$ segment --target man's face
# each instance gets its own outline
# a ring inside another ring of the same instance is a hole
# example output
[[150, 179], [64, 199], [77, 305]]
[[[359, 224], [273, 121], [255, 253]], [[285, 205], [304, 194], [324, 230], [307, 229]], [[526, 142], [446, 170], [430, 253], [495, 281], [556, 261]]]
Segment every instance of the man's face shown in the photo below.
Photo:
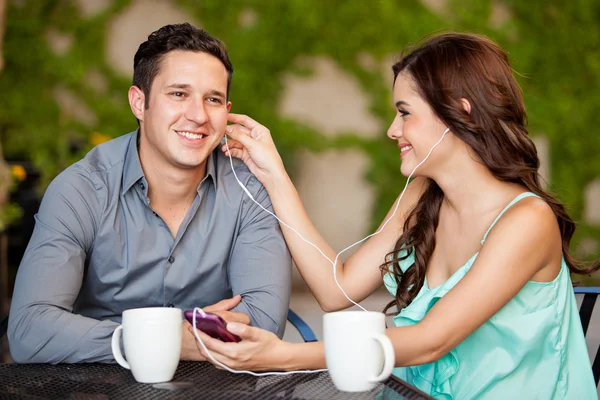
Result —
[[227, 117], [231, 104], [226, 99], [228, 76], [226, 68], [216, 57], [203, 52], [173, 51], [166, 54], [161, 61], [159, 72], [152, 83], [148, 108], [144, 110], [143, 101], [143, 93], [138, 87], [132, 87], [129, 94], [132, 110], [140, 122], [141, 135], [140, 150], [143, 155], [142, 160], [157, 168], [204, 169], [208, 155], [212, 152], [222, 139], [227, 122]]

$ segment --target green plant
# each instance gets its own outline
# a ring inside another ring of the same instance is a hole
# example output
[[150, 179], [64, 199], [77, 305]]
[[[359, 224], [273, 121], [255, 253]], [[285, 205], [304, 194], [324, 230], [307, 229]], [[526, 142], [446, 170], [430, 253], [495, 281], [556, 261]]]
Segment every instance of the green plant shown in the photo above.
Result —
[[[333, 138], [326, 137], [306, 123], [282, 117], [277, 111], [283, 90], [281, 78], [286, 72], [311, 73], [298, 67], [296, 61], [303, 56], [323, 56], [331, 59], [358, 81], [370, 100], [370, 112], [385, 125], [392, 120], [393, 110], [390, 103], [391, 77], [384, 79], [380, 68], [364, 69], [358, 60], [358, 55], [367, 52], [378, 65], [425, 35], [443, 29], [480, 32], [492, 37], [508, 51], [524, 91], [532, 134], [547, 136], [551, 146], [551, 189], [568, 205], [571, 214], [579, 223], [573, 248], [585, 237], [600, 241], [600, 227], [583, 222], [583, 189], [600, 174], [600, 160], [595, 153], [600, 147], [600, 136], [594, 133], [596, 111], [600, 106], [596, 93], [600, 84], [600, 28], [596, 20], [600, 14], [600, 3], [590, 0], [561, 3], [488, 0], [479, 1], [447, 0], [444, 12], [438, 16], [416, 0], [343, 1], [339, 0], [231, 0], [225, 3], [217, 0], [180, 0], [176, 3], [200, 21], [203, 27], [227, 43], [235, 69], [231, 96], [235, 111], [249, 114], [271, 129], [288, 168], [294, 170], [296, 149], [304, 148], [317, 152], [329, 149], [358, 149], [368, 156], [370, 164], [366, 176], [375, 190], [377, 200], [372, 213], [373, 229], [383, 217], [404, 184], [404, 178], [400, 175], [397, 149], [382, 133], [377, 139], [366, 139], [351, 131]], [[90, 134], [95, 131], [113, 137], [134, 129], [136, 125], [127, 105], [125, 94], [130, 80], [115, 73], [104, 57], [106, 30], [110, 19], [130, 3], [126, 0], [115, 0], [102, 13], [83, 19], [73, 1], [31, 0], [9, 3], [5, 46], [6, 67], [0, 78], [0, 138], [8, 158], [31, 160], [42, 175], [41, 191], [55, 175], [90, 149]], [[76, 94], [97, 117], [97, 123], [86, 125], [62, 114], [53, 97], [56, 86], [64, 87]], [[44, 34], [50, 29], [72, 36], [74, 41], [65, 55], [56, 55], [50, 51]], [[93, 69], [107, 80], [106, 91], [100, 94], [87, 83], [86, 74]], [[254, 22], [240, 24], [240, 17], [245, 11], [255, 15]], [[490, 22], [498, 11], [507, 10], [508, 19]]]

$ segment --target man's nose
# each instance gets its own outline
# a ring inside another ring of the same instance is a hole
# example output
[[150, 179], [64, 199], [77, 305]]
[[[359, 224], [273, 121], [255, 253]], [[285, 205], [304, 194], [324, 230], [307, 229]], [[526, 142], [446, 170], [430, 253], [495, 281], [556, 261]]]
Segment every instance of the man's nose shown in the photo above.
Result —
[[189, 102], [186, 109], [184, 114], [185, 118], [196, 123], [200, 125], [204, 124], [207, 121], [208, 117], [206, 110], [204, 101], [200, 100], [195, 100]]

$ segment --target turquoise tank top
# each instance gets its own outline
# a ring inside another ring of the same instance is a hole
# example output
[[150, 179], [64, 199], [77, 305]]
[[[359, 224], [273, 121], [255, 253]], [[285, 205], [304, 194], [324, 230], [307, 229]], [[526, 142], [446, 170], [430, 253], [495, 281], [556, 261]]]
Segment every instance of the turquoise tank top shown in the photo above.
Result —
[[[492, 317], [451, 351], [438, 360], [428, 364], [396, 368], [394, 374], [436, 398], [460, 400], [471, 399], [598, 399], [597, 390], [594, 382], [588, 353], [568, 268], [563, 258], [559, 275], [551, 282], [527, 282], [520, 292]], [[438, 300], [454, 287], [470, 269], [477, 257], [477, 252], [444, 283], [434, 288], [428, 288], [427, 279], [412, 303], [393, 318], [395, 326], [406, 326], [418, 323]], [[524, 198], [537, 195], [527, 192], [518, 196], [499, 214], [486, 233], [481, 243], [483, 245], [490, 231], [505, 212], [514, 204]], [[395, 297], [397, 286], [392, 276], [390, 272], [384, 276], [384, 282], [389, 292]], [[399, 265], [403, 271], [414, 263], [414, 252]]]

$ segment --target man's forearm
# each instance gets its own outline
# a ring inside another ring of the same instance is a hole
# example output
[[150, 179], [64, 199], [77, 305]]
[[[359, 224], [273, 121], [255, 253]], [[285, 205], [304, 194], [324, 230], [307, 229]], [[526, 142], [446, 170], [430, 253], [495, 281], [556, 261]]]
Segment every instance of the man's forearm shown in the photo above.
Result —
[[111, 347], [111, 335], [119, 324], [113, 321], [99, 321], [94, 319], [73, 314], [56, 307], [40, 305], [11, 310], [9, 319], [8, 336], [11, 355], [14, 361], [20, 363], [52, 363], [107, 362], [114, 362]]

